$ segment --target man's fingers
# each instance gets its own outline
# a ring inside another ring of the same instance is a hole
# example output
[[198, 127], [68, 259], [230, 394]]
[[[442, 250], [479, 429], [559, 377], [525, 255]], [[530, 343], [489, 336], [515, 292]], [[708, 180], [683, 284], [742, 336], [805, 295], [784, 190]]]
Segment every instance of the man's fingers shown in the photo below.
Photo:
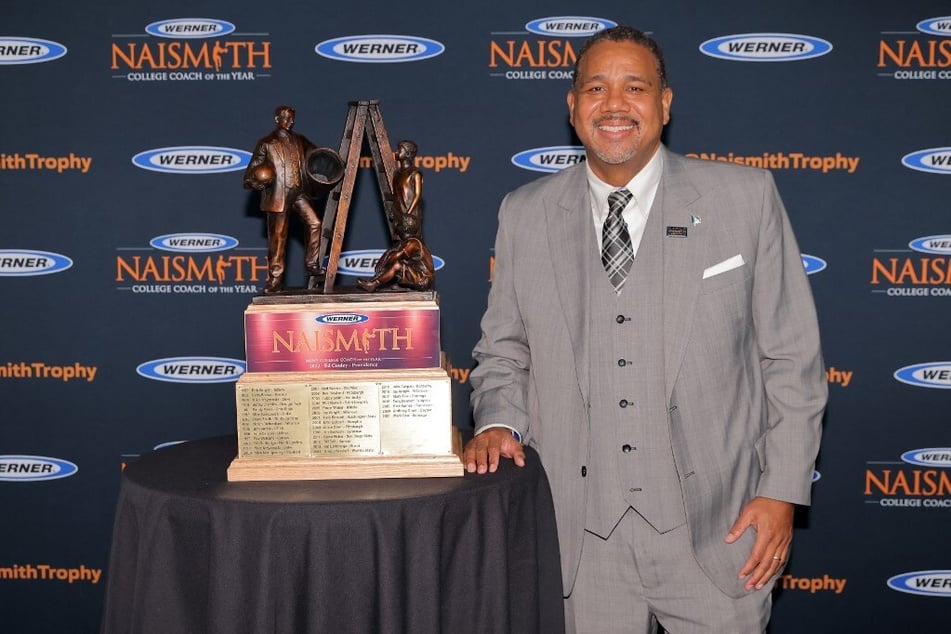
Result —
[[512, 459], [520, 467], [525, 465], [525, 455], [522, 445], [514, 438], [509, 430], [505, 428], [491, 428], [473, 437], [465, 447], [463, 457], [466, 471], [470, 473], [477, 473], [481, 474], [495, 472], [498, 468], [499, 462], [502, 457]]

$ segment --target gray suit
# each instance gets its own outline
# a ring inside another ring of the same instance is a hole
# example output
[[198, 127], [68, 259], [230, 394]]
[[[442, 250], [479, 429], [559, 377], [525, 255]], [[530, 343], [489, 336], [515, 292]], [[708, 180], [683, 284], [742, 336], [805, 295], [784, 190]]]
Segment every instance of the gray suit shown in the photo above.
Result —
[[[663, 276], [661, 368], [668, 412], [666, 421], [677, 476], [672, 487], [659, 493], [682, 503], [696, 560], [716, 586], [733, 598], [747, 594], [737, 574], [750, 552], [755, 534], [749, 529], [738, 543], [729, 546], [722, 541], [744, 505], [756, 495], [807, 505], [827, 392], [813, 300], [793, 233], [769, 172], [713, 162], [686, 159], [663, 148], [665, 165], [650, 216], [661, 214], [663, 249], [656, 274]], [[590, 421], [591, 402], [612, 396], [590, 380], [589, 284], [585, 245], [592, 219], [583, 164], [525, 185], [507, 196], [500, 210], [493, 283], [474, 356], [479, 363], [471, 375], [476, 429], [502, 424], [515, 428], [540, 455], [552, 487], [560, 539], [565, 595], [569, 594], [574, 583], [589, 504], [600, 495], [587, 475], [601, 421]]]

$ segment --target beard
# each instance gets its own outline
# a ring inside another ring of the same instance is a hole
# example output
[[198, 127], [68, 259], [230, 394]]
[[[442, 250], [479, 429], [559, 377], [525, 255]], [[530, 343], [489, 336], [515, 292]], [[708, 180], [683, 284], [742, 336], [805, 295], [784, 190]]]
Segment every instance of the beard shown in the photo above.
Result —
[[639, 122], [633, 119], [625, 117], [603, 117], [594, 121], [594, 127], [596, 131], [599, 126], [604, 124], [611, 125], [625, 125], [630, 124], [635, 128], [637, 135], [634, 139], [632, 144], [621, 146], [610, 145], [592, 148], [596, 157], [606, 164], [613, 165], [622, 164], [634, 158], [640, 149], [641, 145], [641, 131]]

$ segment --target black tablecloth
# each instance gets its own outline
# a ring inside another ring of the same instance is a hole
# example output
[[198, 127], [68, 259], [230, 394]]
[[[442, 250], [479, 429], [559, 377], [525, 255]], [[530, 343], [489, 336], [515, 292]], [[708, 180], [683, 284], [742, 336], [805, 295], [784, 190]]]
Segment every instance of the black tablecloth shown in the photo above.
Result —
[[265, 482], [227, 482], [226, 469], [236, 454], [236, 438], [229, 436], [185, 443], [151, 453], [128, 465], [123, 474], [115, 520], [102, 627], [103, 633], [373, 633], [562, 632], [564, 627], [557, 537], [548, 482], [536, 453], [527, 448], [527, 467], [519, 468], [506, 459], [496, 474], [451, 478]]

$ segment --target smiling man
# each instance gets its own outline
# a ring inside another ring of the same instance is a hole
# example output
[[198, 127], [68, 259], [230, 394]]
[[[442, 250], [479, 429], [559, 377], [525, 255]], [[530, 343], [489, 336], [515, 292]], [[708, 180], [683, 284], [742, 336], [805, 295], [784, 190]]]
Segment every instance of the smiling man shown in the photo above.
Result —
[[496, 471], [500, 458], [524, 465], [523, 441], [537, 450], [551, 482], [561, 547], [567, 630], [571, 632], [653, 632], [660, 622], [670, 632], [763, 632], [769, 619], [771, 586], [790, 555], [794, 504], [807, 504], [827, 393], [813, 299], [788, 219], [769, 171], [688, 159], [668, 151], [660, 142], [673, 100], [660, 47], [649, 36], [628, 27], [615, 27], [595, 34], [579, 52], [574, 82], [567, 98], [570, 121], [588, 153], [586, 163], [537, 180], [507, 195], [500, 210], [493, 284], [471, 375], [476, 435], [466, 446], [464, 459], [469, 473]]

